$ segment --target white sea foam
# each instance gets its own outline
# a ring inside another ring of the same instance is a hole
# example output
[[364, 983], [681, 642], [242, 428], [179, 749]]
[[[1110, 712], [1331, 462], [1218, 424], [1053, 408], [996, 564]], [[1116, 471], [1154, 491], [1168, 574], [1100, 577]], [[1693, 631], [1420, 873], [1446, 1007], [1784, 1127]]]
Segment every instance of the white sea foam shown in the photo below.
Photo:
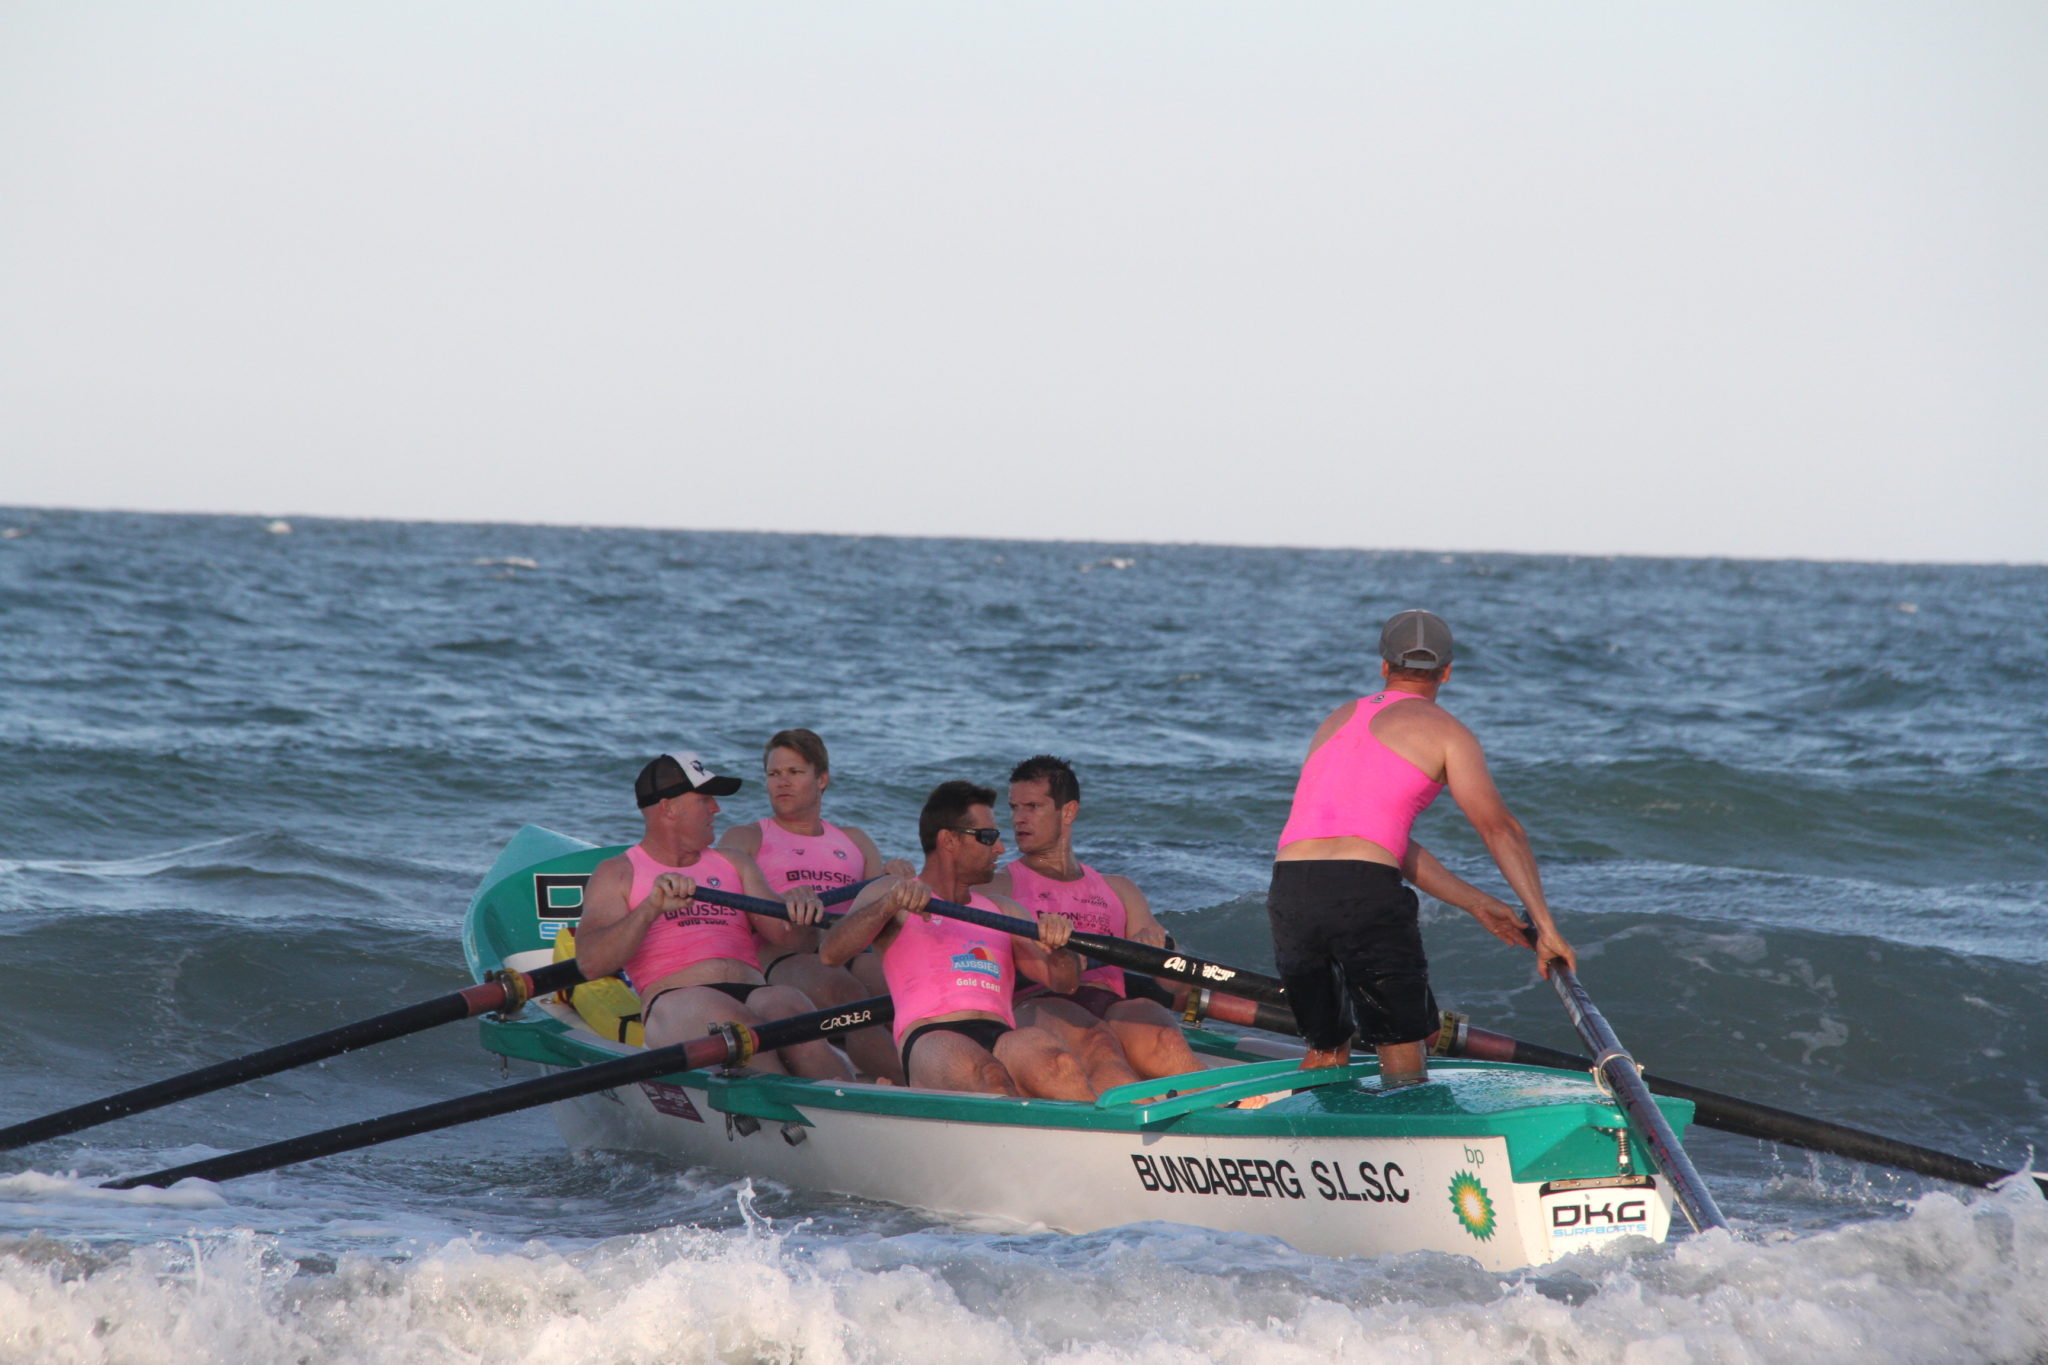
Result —
[[188, 1177], [167, 1188], [147, 1187], [124, 1190], [101, 1189], [97, 1177], [83, 1178], [73, 1174], [60, 1175], [29, 1171], [0, 1177], [0, 1202], [18, 1204], [94, 1203], [193, 1209], [222, 1207], [227, 1203], [217, 1184]]
[[1635, 1365], [1725, 1362], [2035, 1361], [2048, 1351], [2048, 1203], [2018, 1187], [1980, 1198], [1925, 1195], [1902, 1218], [1753, 1243], [1717, 1233], [1663, 1250], [1603, 1255], [1504, 1280], [1450, 1257], [1334, 1261], [1297, 1255], [1269, 1243], [1165, 1227], [1090, 1238], [974, 1238], [930, 1233], [896, 1238], [810, 1239], [803, 1232], [678, 1230], [616, 1239], [566, 1254], [541, 1243], [497, 1252], [459, 1240], [404, 1262], [358, 1255], [308, 1272], [268, 1238], [245, 1231], [94, 1257], [43, 1240], [0, 1250], [0, 1362], [292, 1360], [323, 1362], [798, 1361], [829, 1365], [885, 1361], [1169, 1365], [1200, 1359], [1270, 1365], [1322, 1362], [1622, 1361]]

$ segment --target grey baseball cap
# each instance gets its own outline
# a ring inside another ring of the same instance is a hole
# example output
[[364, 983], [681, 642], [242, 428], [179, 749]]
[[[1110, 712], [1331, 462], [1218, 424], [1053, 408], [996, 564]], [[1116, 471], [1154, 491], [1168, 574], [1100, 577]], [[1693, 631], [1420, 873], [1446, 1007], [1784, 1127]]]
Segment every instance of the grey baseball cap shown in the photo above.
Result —
[[1396, 614], [1385, 623], [1380, 638], [1380, 654], [1385, 661], [1397, 667], [1432, 670], [1450, 664], [1453, 654], [1453, 639], [1451, 629], [1441, 618], [1426, 610], [1410, 609]]

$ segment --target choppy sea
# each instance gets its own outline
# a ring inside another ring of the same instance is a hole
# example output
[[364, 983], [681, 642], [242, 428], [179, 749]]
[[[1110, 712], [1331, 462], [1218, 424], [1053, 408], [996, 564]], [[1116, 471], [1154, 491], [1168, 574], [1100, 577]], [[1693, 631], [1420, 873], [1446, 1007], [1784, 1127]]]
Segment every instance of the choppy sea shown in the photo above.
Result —
[[[646, 756], [681, 745], [745, 776], [771, 730], [807, 724], [833, 748], [829, 812], [907, 854], [922, 792], [955, 775], [995, 782], [1028, 753], [1060, 752], [1083, 776], [1082, 854], [1138, 880], [1178, 937], [1222, 960], [1269, 968], [1261, 894], [1304, 742], [1327, 709], [1371, 683], [1376, 622], [1398, 608], [1431, 606], [1459, 631], [1459, 664], [1441, 700], [1476, 728], [1534, 845], [1587, 985], [1638, 1058], [1658, 1073], [2017, 1168], [2048, 1134], [2048, 569], [988, 542], [0, 510], [0, 1123], [8, 1123], [467, 985], [457, 927], [480, 873], [522, 822], [609, 842], [636, 837], [629, 781]], [[1690, 1146], [1736, 1229], [1497, 1275], [1450, 1255], [1328, 1260], [1265, 1240], [1152, 1223], [1085, 1236], [946, 1221], [923, 1212], [566, 1151], [544, 1111], [510, 1116], [221, 1185], [111, 1194], [97, 1182], [491, 1086], [499, 1071], [465, 1023], [0, 1156], [0, 1361], [1625, 1362], [2048, 1361], [2048, 1201], [2016, 1184], [1984, 1193], [1708, 1132]], [[1424, 908], [1438, 995], [1487, 1026], [1562, 1048], [1577, 1039], [1529, 964], [1441, 905]], [[1456, 869], [1498, 888], [1477, 841], [1445, 801], [1419, 831]], [[730, 819], [766, 813], [754, 785], [726, 803]]]

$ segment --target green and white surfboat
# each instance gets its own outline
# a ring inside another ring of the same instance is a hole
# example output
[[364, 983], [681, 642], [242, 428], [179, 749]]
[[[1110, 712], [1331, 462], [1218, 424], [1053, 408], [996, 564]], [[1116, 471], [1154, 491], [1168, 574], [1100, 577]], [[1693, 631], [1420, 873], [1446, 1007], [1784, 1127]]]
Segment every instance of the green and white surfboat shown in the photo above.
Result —
[[[1298, 1048], [1267, 1036], [1188, 1027], [1186, 1037], [1207, 1071], [1116, 1088], [1090, 1103], [975, 1095], [853, 1082], [826, 1082], [726, 1068], [673, 1073], [552, 1104], [570, 1146], [646, 1154], [663, 1161], [935, 1211], [1076, 1233], [1154, 1220], [1274, 1236], [1308, 1253], [1369, 1256], [1427, 1250], [1467, 1255], [1493, 1271], [1536, 1265], [1633, 1235], [1663, 1241], [1672, 1222], [1672, 1189], [1618, 1106], [1588, 1075], [1498, 1062], [1433, 1058], [1430, 1084], [1380, 1093], [1374, 1061], [1310, 1073], [1312, 1086], [1252, 1110], [1230, 1102], [1303, 1084]], [[620, 852], [529, 825], [518, 832], [487, 874], [466, 918], [465, 955], [477, 979], [500, 967], [529, 972], [557, 959], [557, 939], [580, 916], [583, 885], [599, 861]], [[560, 1072], [641, 1052], [594, 1010], [598, 1024], [552, 994], [482, 1023], [482, 1045], [498, 1055]], [[1660, 1097], [1656, 1104], [1678, 1132], [1693, 1118], [1690, 1101]]]

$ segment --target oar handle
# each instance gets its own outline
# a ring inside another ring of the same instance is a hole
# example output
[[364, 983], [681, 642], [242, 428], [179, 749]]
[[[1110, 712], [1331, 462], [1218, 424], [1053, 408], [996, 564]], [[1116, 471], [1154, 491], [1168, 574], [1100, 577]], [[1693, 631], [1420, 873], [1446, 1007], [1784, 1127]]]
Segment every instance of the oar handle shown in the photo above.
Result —
[[129, 1189], [145, 1185], [164, 1187], [188, 1177], [225, 1180], [676, 1073], [696, 1070], [836, 1033], [887, 1023], [893, 1016], [893, 1001], [883, 996], [757, 1025], [740, 1025], [700, 1038], [495, 1089], [285, 1140], [170, 1169], [106, 1182], [100, 1188]]
[[[1210, 988], [1227, 988], [1231, 994], [1271, 1004], [1285, 1003], [1284, 983], [1274, 978], [1228, 966], [1175, 949], [1160, 949], [1119, 937], [1076, 932], [1068, 938], [1068, 946], [1105, 963], [1141, 973]], [[934, 914], [1015, 936], [1037, 939], [1038, 929], [1036, 922], [933, 898], [927, 905]], [[699, 886], [694, 897], [711, 904], [777, 918], [787, 918], [782, 902]], [[849, 893], [852, 888], [838, 888], [834, 895]]]

